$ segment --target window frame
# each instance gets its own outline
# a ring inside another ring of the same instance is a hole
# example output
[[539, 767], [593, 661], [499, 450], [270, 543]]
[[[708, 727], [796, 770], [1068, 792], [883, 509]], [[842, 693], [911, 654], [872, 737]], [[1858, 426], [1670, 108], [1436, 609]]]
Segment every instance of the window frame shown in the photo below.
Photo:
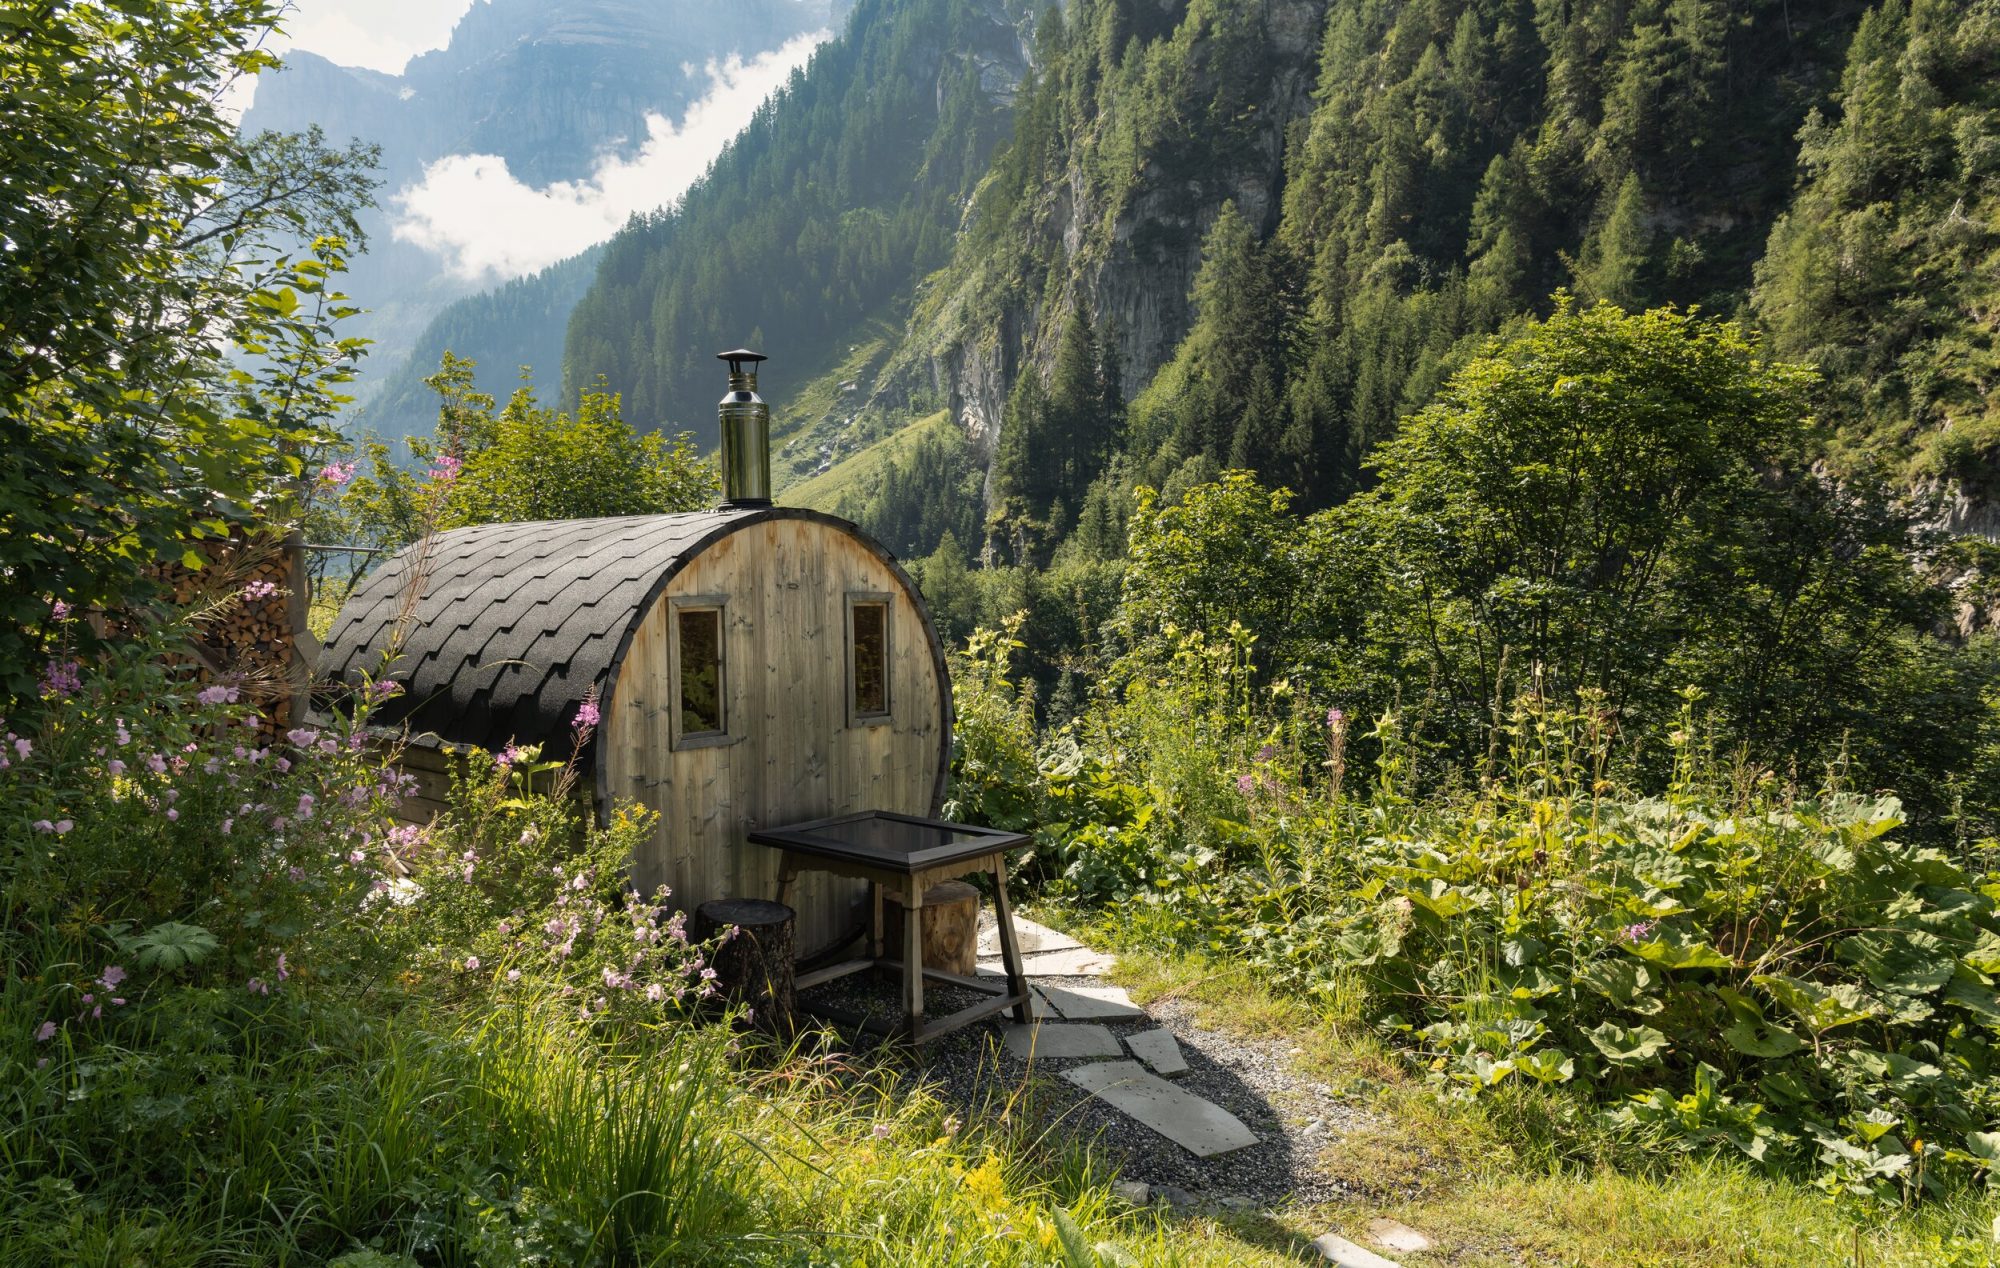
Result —
[[[728, 651], [728, 600], [726, 595], [691, 595], [670, 597], [668, 631], [670, 748], [675, 751], [724, 745], [734, 742], [730, 729], [732, 711], [729, 704], [730, 658]], [[715, 612], [717, 625], [717, 706], [720, 712], [721, 729], [692, 732], [683, 731], [682, 654], [681, 619], [683, 612]]]
[[[844, 635], [845, 711], [849, 728], [858, 728], [885, 725], [893, 722], [895, 702], [893, 683], [893, 666], [894, 650], [893, 631], [894, 595], [885, 591], [850, 591], [845, 595], [844, 616]], [[856, 609], [865, 606], [878, 606], [883, 610], [882, 661], [883, 708], [879, 711], [862, 712], [858, 706], [858, 643], [855, 624]]]

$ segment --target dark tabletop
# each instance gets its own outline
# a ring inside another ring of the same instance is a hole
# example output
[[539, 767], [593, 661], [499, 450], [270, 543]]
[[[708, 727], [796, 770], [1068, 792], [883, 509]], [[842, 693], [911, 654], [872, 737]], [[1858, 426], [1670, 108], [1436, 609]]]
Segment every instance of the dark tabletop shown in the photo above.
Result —
[[1029, 839], [1020, 833], [882, 812], [863, 813], [757, 830], [748, 834], [749, 841], [802, 854], [833, 858], [912, 873], [1027, 844]]

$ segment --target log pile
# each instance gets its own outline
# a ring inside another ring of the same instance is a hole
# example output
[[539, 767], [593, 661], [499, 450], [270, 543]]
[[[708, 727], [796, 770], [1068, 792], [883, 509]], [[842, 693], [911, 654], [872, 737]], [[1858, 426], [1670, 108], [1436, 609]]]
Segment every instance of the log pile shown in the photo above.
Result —
[[198, 682], [230, 684], [262, 714], [261, 739], [270, 744], [302, 720], [315, 645], [305, 625], [308, 600], [304, 555], [296, 535], [239, 534], [192, 544], [203, 563], [198, 569], [178, 560], [162, 565], [156, 575], [167, 603], [194, 617], [195, 639], [182, 660]]

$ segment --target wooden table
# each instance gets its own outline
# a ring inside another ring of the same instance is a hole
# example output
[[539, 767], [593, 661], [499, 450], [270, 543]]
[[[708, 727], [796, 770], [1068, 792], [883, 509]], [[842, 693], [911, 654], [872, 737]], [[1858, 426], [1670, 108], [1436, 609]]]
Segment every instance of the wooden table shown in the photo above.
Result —
[[[872, 898], [868, 954], [796, 977], [797, 990], [893, 963], [884, 956], [884, 903], [893, 895], [905, 909], [901, 968], [903, 1017], [899, 1027], [831, 1006], [801, 1010], [882, 1033], [899, 1033], [914, 1046], [985, 1017], [1011, 1009], [1017, 1022], [1031, 1021], [1030, 998], [1006, 891], [1005, 852], [1029, 843], [1023, 834], [877, 811], [752, 831], [747, 840], [782, 851], [777, 900], [784, 903], [799, 872], [818, 871], [870, 881]], [[1005, 974], [1004, 983], [922, 967], [922, 897], [933, 885], [981, 872], [992, 875], [997, 923]], [[931, 1022], [925, 1018], [924, 985], [927, 979], [995, 996]]]

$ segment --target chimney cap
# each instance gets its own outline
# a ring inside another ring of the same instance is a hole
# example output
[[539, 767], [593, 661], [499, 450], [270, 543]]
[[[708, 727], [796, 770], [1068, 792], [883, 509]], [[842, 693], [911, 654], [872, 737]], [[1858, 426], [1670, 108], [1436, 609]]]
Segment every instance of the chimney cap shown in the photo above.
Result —
[[740, 363], [747, 362], [754, 364], [767, 360], [766, 355], [744, 348], [734, 350], [717, 353], [716, 358], [730, 363], [733, 371], [740, 370]]

